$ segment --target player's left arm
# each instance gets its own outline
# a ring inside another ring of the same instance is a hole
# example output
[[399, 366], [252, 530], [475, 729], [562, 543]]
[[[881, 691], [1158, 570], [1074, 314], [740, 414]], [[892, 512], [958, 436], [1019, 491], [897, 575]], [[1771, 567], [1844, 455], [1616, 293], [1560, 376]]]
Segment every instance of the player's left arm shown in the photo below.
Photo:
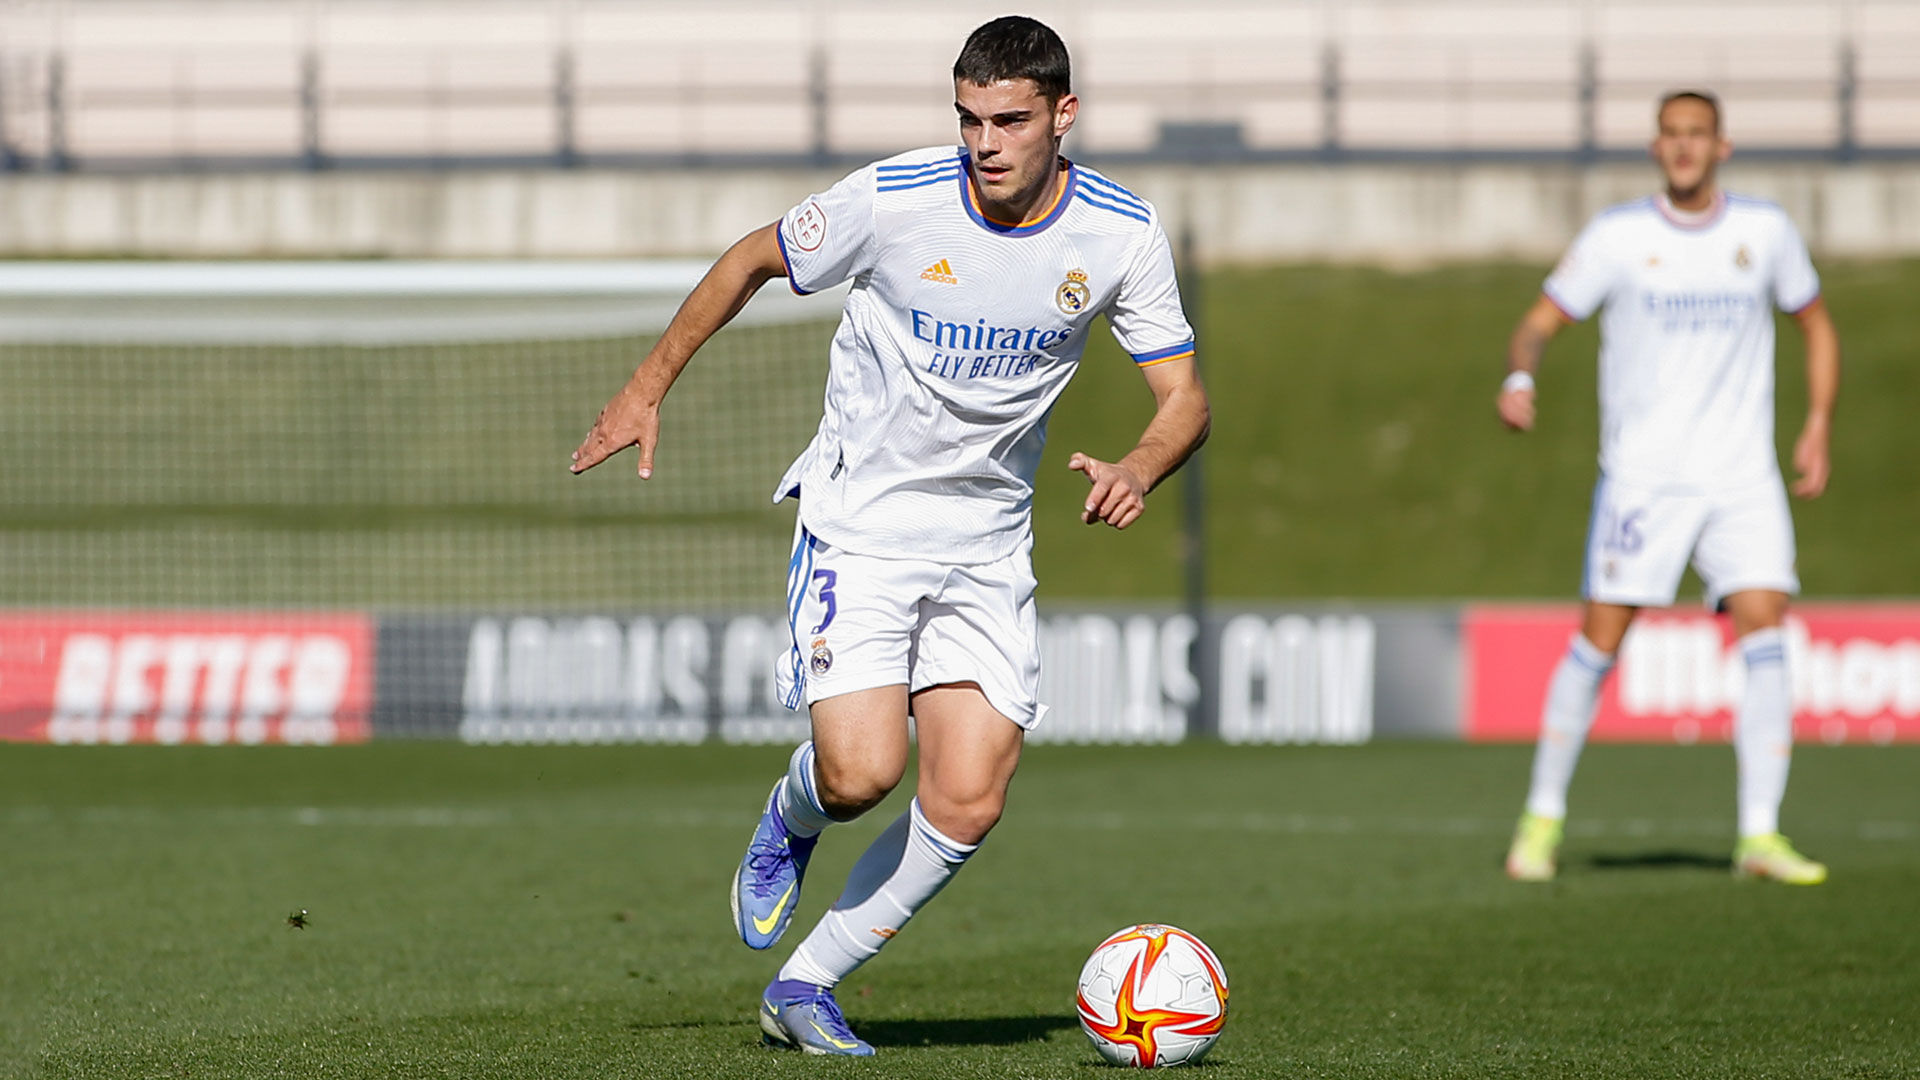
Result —
[[1206, 439], [1210, 429], [1210, 407], [1195, 358], [1187, 357], [1141, 368], [1156, 402], [1156, 411], [1135, 447], [1117, 462], [1108, 463], [1081, 452], [1072, 453], [1068, 467], [1085, 474], [1091, 486], [1080, 517], [1085, 524], [1104, 522], [1122, 530], [1138, 519], [1145, 510], [1145, 496], [1185, 462]]
[[663, 399], [698, 349], [741, 311], [764, 283], [787, 273], [777, 236], [778, 222], [750, 232], [726, 251], [693, 289], [625, 385], [604, 406], [582, 443], [572, 454], [570, 471], [578, 475], [631, 445], [639, 448], [638, 477], [650, 480], [660, 428], [660, 409]]
[[1793, 314], [1805, 342], [1808, 389], [1808, 414], [1794, 446], [1793, 463], [1798, 475], [1792, 486], [1793, 494], [1805, 498], [1816, 498], [1825, 490], [1830, 474], [1830, 428], [1840, 380], [1840, 347], [1836, 330], [1823, 300], [1818, 298]]

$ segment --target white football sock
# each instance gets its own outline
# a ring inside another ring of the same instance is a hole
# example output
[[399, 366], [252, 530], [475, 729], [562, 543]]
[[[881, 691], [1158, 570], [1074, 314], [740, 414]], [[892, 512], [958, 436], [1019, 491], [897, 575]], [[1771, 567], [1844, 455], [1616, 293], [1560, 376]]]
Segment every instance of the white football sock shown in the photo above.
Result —
[[802, 838], [816, 836], [829, 825], [837, 823], [819, 802], [814, 743], [809, 740], [797, 747], [790, 758], [788, 773], [780, 791], [778, 807], [789, 831], [794, 835]]
[[1749, 632], [1738, 643], [1747, 667], [1743, 699], [1736, 720], [1734, 739], [1738, 772], [1738, 806], [1739, 830], [1742, 837], [1777, 833], [1779, 809], [1784, 796], [1790, 764], [1792, 744], [1792, 707], [1786, 672], [1784, 634], [1778, 627]]
[[1615, 659], [1576, 633], [1551, 679], [1545, 701], [1526, 808], [1530, 813], [1556, 819], [1565, 818], [1567, 792], [1596, 710], [1600, 688]]
[[907, 811], [884, 830], [857, 862], [849, 876], [845, 890], [780, 970], [778, 978], [832, 987], [875, 954], [946, 884], [978, 846], [957, 843], [928, 824], [916, 798]]

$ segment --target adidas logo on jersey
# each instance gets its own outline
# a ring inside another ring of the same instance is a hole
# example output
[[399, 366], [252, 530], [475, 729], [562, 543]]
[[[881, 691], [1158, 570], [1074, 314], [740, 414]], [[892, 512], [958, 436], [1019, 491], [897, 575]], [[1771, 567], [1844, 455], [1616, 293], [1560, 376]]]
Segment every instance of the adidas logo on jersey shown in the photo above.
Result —
[[958, 279], [954, 275], [948, 260], [943, 259], [935, 264], [923, 270], [920, 276], [923, 279], [946, 284], [959, 284]]

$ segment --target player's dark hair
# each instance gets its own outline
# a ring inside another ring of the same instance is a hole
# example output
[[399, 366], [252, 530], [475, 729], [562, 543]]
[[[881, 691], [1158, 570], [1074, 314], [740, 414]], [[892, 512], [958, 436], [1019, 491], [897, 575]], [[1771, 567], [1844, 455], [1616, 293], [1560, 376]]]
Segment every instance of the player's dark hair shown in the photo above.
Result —
[[1051, 105], [1070, 92], [1070, 61], [1066, 47], [1058, 35], [1043, 23], [1025, 16], [1003, 16], [980, 26], [967, 39], [954, 65], [953, 78], [981, 86], [1012, 79], [1030, 79]]
[[1712, 113], [1715, 135], [1721, 132], [1721, 108], [1718, 98], [1709, 91], [1692, 89], [1683, 89], [1667, 93], [1660, 100], [1656, 113], [1656, 117], [1662, 116], [1669, 105], [1677, 101], [1684, 100], [1698, 101], [1708, 106]]

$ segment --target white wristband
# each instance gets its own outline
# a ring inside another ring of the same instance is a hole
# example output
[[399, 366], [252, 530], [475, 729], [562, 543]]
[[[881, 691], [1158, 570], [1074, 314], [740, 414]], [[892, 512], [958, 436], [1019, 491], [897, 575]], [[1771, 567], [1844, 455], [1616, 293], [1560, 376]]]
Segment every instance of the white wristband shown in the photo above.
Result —
[[1535, 387], [1534, 379], [1531, 373], [1521, 370], [1516, 370], [1509, 373], [1505, 378], [1502, 384], [1502, 393], [1509, 393], [1517, 391], [1533, 391]]

